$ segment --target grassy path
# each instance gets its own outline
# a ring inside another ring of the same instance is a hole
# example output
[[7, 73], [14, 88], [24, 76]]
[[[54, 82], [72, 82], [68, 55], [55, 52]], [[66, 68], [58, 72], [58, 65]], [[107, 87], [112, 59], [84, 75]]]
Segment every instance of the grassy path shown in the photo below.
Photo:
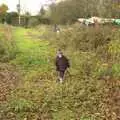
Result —
[[[32, 89], [32, 87], [36, 87], [36, 89], [39, 89], [39, 87], [44, 87], [46, 86], [45, 81], [49, 82], [55, 81], [54, 78], [55, 76], [53, 75], [55, 70], [53, 64], [54, 66], [54, 60], [53, 62], [54, 54], [54, 48], [53, 48], [49, 45], [49, 41], [45, 40], [36, 39], [37, 37], [35, 36], [38, 36], [43, 33], [38, 32], [34, 29], [15, 28], [14, 28], [13, 31], [13, 36], [15, 40], [19, 51], [16, 57], [16, 59], [12, 60], [11, 63], [16, 65], [20, 68], [23, 75], [23, 80], [20, 81], [20, 84], [22, 81], [22, 87], [24, 86], [25, 89]], [[35, 37], [35, 38], [33, 37], [34, 35]], [[41, 82], [40, 80], [41, 78]], [[51, 82], [50, 84], [52, 84]], [[44, 84], [41, 84], [42, 83]]]
[[15, 60], [11, 61], [14, 63], [23, 67], [23, 68], [28, 70], [41, 68], [41, 69], [44, 68], [51, 66], [49, 65], [51, 61], [50, 60], [52, 56], [53, 58], [54, 50], [52, 47], [51, 48], [48, 41], [46, 40], [41, 40], [30, 36], [30, 34], [35, 35], [33, 36], [38, 36], [40, 33], [35, 30], [19, 28], [15, 28], [13, 32], [14, 32], [14, 39], [15, 39], [17, 43], [17, 47], [19, 48], [18, 54]]
[[[47, 108], [44, 108], [46, 103], [42, 104], [47, 101], [48, 96], [52, 96], [54, 94], [56, 86], [55, 76], [53, 74], [54, 69], [53, 62], [54, 54], [54, 50], [47, 40], [40, 40], [39, 37], [35, 37], [40, 35], [41, 33], [33, 29], [16, 28], [12, 28], [13, 38], [15, 41], [18, 49], [16, 58], [15, 59], [10, 61], [10, 64], [17, 66], [21, 72], [20, 75], [22, 74], [20, 81], [17, 85], [14, 90], [11, 91], [7, 98], [7, 102], [1, 106], [0, 107], [0, 111], [3, 109], [5, 113], [7, 111], [7, 115], [2, 114], [0, 113], [0, 119], [9, 120], [9, 118], [14, 120], [37, 120], [37, 118], [41, 118], [43, 116], [42, 120], [43, 119], [47, 119], [43, 117], [45, 113], [41, 116], [40, 111], [43, 111]], [[11, 117], [9, 117], [9, 114], [11, 114]]]
[[[16, 44], [18, 48], [17, 55], [15, 59], [11, 61], [11, 64], [13, 64], [19, 67], [23, 75], [23, 76], [18, 85], [16, 89], [12, 91], [8, 98], [8, 102], [7, 104], [12, 112], [14, 116], [17, 120], [24, 120], [22, 119], [29, 120], [37, 120], [37, 117], [42, 117], [40, 116], [39, 116], [39, 112], [40, 108], [42, 110], [45, 108], [41, 106], [43, 101], [45, 102], [46, 101], [48, 96], [52, 96], [52, 94], [56, 91], [54, 90], [57, 86], [55, 85], [57, 85], [55, 79], [56, 79], [54, 75], [53, 74], [53, 70], [54, 72], [53, 66], [54, 48], [53, 48], [49, 45], [49, 41], [45, 40], [36, 39], [36, 37], [34, 39], [33, 35], [35, 36], [39, 36], [41, 34], [40, 33], [33, 29], [15, 28], [13, 28], [13, 37], [16, 42]], [[3, 118], [7, 120], [6, 116]], [[27, 119], [26, 116], [31, 117]], [[32, 34], [32, 38], [31, 36], [30, 34]], [[8, 108], [3, 108], [6, 109]], [[47, 97], [46, 95], [47, 93]]]

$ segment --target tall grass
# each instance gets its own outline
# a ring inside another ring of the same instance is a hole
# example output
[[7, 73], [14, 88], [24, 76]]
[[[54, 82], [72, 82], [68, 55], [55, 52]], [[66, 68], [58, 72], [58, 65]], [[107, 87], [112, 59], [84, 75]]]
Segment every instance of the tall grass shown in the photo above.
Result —
[[17, 51], [17, 47], [15, 42], [12, 37], [12, 31], [11, 27], [5, 26], [1, 26], [0, 41], [0, 61], [3, 62], [8, 62], [10, 60], [15, 58]]

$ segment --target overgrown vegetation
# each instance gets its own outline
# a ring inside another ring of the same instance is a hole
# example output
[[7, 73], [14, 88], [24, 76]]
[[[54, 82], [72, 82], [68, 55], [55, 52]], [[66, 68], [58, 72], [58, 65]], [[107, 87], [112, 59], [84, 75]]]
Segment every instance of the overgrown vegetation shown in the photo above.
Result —
[[[106, 120], [119, 119], [119, 102], [119, 97], [118, 97], [120, 94], [118, 89], [120, 88], [120, 81], [119, 83], [120, 77], [120, 55], [120, 47], [118, 43], [119, 39], [119, 27], [118, 29], [112, 26], [100, 26], [96, 28], [94, 27], [81, 27], [80, 28], [78, 24], [77, 25], [71, 26], [64, 30], [60, 33], [59, 34], [55, 33], [48, 32], [49, 39], [51, 35], [51, 45], [55, 44], [57, 48], [62, 48], [70, 58], [71, 60], [72, 67], [71, 71], [74, 76], [75, 74], [75, 78], [73, 78], [74, 82], [70, 84], [74, 85], [73, 84], [75, 83], [79, 85], [75, 89], [80, 88], [80, 86], [86, 86], [86, 88], [82, 88], [86, 91], [88, 90], [86, 89], [93, 89], [97, 92], [94, 94], [100, 94], [92, 98], [96, 101], [100, 101], [99, 102], [93, 105], [88, 107], [88, 105], [86, 102], [87, 107], [85, 107], [85, 110], [90, 109], [87, 111], [93, 111], [93, 107], [98, 109], [91, 113], [90, 112], [88, 119], [92, 119], [99, 120], [104, 119]], [[86, 97], [93, 94], [94, 93], [89, 91], [89, 95], [86, 95]], [[95, 111], [97, 111], [99, 115], [96, 118]], [[89, 102], [92, 103], [92, 102], [89, 97]], [[99, 108], [100, 104], [104, 106]], [[79, 111], [81, 111], [82, 104]], [[87, 101], [86, 98], [83, 102]], [[79, 81], [83, 82], [79, 84]], [[98, 83], [99, 87], [96, 87]], [[86, 83], [86, 79], [87, 81], [89, 83]], [[72, 88], [71, 90], [70, 94], [72, 92]], [[73, 108], [75, 107], [71, 107], [69, 108]], [[80, 119], [80, 117], [77, 118]], [[79, 99], [80, 100], [81, 96]]]
[[15, 58], [16, 56], [17, 51], [17, 47], [14, 40], [12, 38], [12, 30], [11, 32], [12, 29], [11, 28], [6, 26], [7, 27], [3, 27], [3, 25], [0, 29], [1, 34], [0, 35], [0, 62], [8, 62], [10, 60]]
[[[120, 108], [119, 104], [120, 86], [120, 59], [119, 32], [119, 28], [107, 27], [102, 26], [98, 28], [92, 27], [81, 27], [77, 24], [78, 25], [66, 26], [61, 26], [62, 30], [60, 33], [54, 33], [51, 26], [39, 26], [34, 29], [12, 28], [13, 37], [17, 46], [18, 51], [15, 58], [8, 62], [12, 65], [17, 66], [21, 72], [21, 78], [17, 84], [17, 87], [12, 90], [10, 95], [6, 96], [6, 101], [0, 105], [0, 120], [120, 120]], [[66, 74], [64, 84], [61, 84], [55, 80], [57, 80], [57, 74], [55, 70], [54, 63], [55, 52], [58, 48], [62, 48], [67, 56], [69, 57], [71, 65], [70, 71], [71, 75]]]
[[10, 26], [6, 26], [0, 25], [0, 105], [2, 100], [3, 101], [7, 100], [7, 95], [9, 95], [10, 91], [14, 89], [16, 86], [17, 81], [18, 83], [20, 76], [20, 72], [18, 75], [18, 69], [14, 66], [8, 63], [12, 60], [15, 59], [16, 55], [18, 51], [15, 41], [12, 38], [12, 28]]
[[[57, 4], [52, 4], [47, 11], [42, 7], [42, 8], [37, 16], [31, 16], [27, 11], [20, 21], [25, 20], [21, 25], [25, 25], [26, 28], [31, 27], [31, 29], [25, 29], [21, 27], [14, 27], [6, 25], [0, 25], [0, 120], [120, 120], [120, 37], [120, 31], [119, 27], [108, 25], [101, 25], [87, 26], [71, 23], [75, 23], [79, 17], [84, 18], [92, 17], [93, 16], [113, 18], [119, 18], [119, 1], [109, 0], [66, 0]], [[60, 47], [70, 60], [70, 75], [66, 71], [64, 84], [60, 84], [57, 80], [57, 73], [55, 70], [54, 60], [56, 52]], [[18, 25], [18, 14], [15, 12], [7, 13], [8, 7], [4, 4], [0, 6], [0, 22], [5, 23], [5, 18], [10, 25], [15, 20]], [[54, 24], [67, 24], [60, 26], [60, 32], [53, 32], [51, 25], [39, 25], [40, 23], [49, 24], [51, 22]]]

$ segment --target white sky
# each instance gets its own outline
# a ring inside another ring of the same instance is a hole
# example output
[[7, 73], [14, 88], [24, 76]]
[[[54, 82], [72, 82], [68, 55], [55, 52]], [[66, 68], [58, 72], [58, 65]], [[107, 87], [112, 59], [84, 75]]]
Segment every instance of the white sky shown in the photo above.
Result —
[[[51, 0], [25, 0], [21, 0], [21, 6], [23, 11], [22, 12], [28, 11], [33, 14], [37, 14], [40, 10], [41, 6], [45, 4], [50, 4], [51, 2], [50, 3]], [[16, 11], [16, 5], [18, 4], [18, 0], [0, 0], [0, 4], [4, 3], [8, 5], [9, 9], [9, 11]], [[56, 0], [52, 0], [53, 1], [54, 1]]]

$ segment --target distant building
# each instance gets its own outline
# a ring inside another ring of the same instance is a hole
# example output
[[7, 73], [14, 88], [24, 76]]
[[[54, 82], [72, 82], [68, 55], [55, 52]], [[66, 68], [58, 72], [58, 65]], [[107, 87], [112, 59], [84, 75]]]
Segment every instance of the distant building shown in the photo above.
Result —
[[[11, 24], [15, 26], [18, 26], [19, 24], [19, 17], [15, 17], [17, 18], [12, 19]], [[25, 24], [25, 17], [23, 16], [21, 16], [21, 26], [24, 26]]]
[[89, 25], [102, 24], [109, 24], [113, 23], [115, 19], [107, 18], [93, 17], [87, 19], [85, 18], [79, 18], [78, 21], [79, 23], [84, 24], [88, 26]]
[[56, 3], [59, 3], [64, 1], [66, 0], [56, 0]]

